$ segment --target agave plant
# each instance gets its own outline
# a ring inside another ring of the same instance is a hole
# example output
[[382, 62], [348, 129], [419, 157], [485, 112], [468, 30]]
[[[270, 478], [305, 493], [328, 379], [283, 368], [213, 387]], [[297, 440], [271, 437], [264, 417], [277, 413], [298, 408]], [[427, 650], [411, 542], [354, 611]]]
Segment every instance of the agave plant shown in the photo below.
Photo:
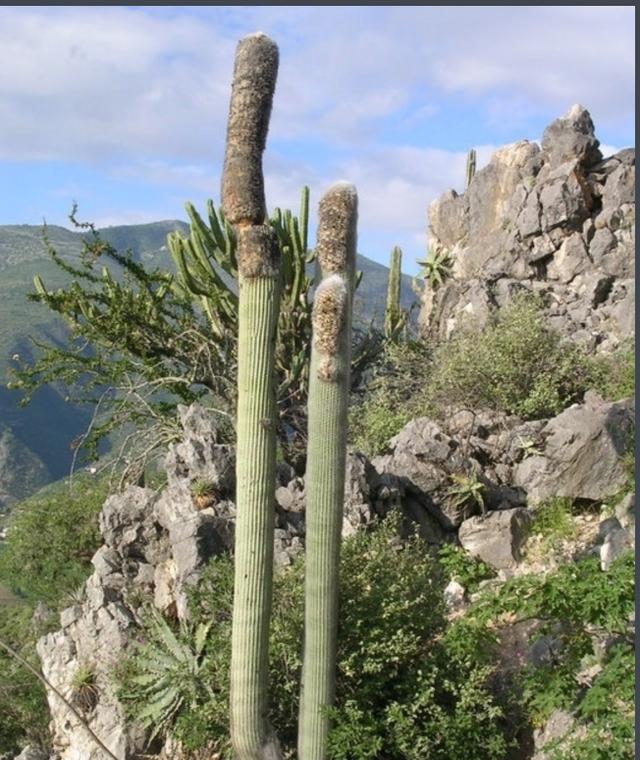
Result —
[[81, 664], [75, 672], [72, 679], [72, 703], [81, 710], [85, 714], [91, 712], [97, 703], [99, 696], [99, 691], [96, 680], [96, 674], [95, 670], [91, 665], [85, 664]]
[[133, 705], [132, 717], [146, 729], [150, 729], [149, 743], [159, 735], [166, 735], [171, 729], [179, 713], [185, 709], [193, 709], [203, 696], [212, 695], [203, 673], [205, 662], [204, 651], [210, 627], [210, 623], [193, 626], [184, 621], [180, 622], [179, 628], [176, 633], [156, 608], [150, 608], [146, 625], [147, 640], [136, 644], [126, 666], [129, 671], [119, 692], [119, 698], [126, 704]]
[[451, 269], [453, 265], [453, 261], [449, 253], [445, 248], [437, 252], [431, 251], [430, 257], [426, 259], [416, 261], [422, 268], [421, 276], [427, 281], [432, 289], [435, 290], [444, 283], [451, 273]]
[[475, 502], [480, 507], [482, 515], [485, 516], [487, 511], [483, 496], [485, 486], [479, 479], [477, 473], [474, 471], [469, 474], [460, 473], [451, 475], [453, 484], [447, 491], [447, 495], [453, 497], [453, 503], [458, 508], [463, 508], [471, 502]]

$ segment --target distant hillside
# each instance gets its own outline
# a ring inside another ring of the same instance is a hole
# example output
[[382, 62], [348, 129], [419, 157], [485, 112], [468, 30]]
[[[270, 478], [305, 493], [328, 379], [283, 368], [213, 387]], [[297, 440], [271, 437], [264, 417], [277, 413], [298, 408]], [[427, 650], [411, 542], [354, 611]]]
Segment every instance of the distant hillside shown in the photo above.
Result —
[[[63, 344], [66, 339], [66, 327], [47, 308], [27, 300], [26, 295], [33, 290], [33, 276], [39, 274], [48, 288], [62, 288], [68, 281], [68, 276], [53, 263], [47, 251], [42, 227], [26, 225], [0, 226], [0, 509], [14, 499], [26, 496], [39, 486], [68, 474], [72, 456], [70, 445], [75, 437], [87, 429], [92, 410], [67, 404], [60, 389], [49, 387], [40, 391], [28, 407], [19, 408], [19, 394], [6, 388], [11, 357], [17, 354], [24, 360], [31, 358], [35, 349], [32, 339]], [[100, 230], [101, 236], [120, 251], [130, 249], [136, 259], [150, 265], [174, 270], [173, 263], [165, 245], [167, 234], [176, 229], [186, 232], [189, 226], [176, 220], [145, 224], [110, 227]], [[388, 274], [388, 268], [359, 255], [357, 266], [364, 273], [355, 301], [355, 314], [365, 322], [375, 318], [379, 324], [384, 314]], [[71, 261], [78, 258], [82, 249], [82, 234], [56, 226], [48, 226], [46, 232], [49, 242], [63, 256]], [[411, 288], [411, 278], [404, 275], [402, 285], [402, 305], [408, 309], [417, 299]]]

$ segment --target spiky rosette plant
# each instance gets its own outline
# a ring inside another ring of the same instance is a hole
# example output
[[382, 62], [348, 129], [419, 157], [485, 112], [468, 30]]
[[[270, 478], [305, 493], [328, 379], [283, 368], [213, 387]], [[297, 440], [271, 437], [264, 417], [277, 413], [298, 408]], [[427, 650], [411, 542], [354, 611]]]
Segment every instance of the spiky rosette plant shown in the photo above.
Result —
[[233, 227], [237, 242], [239, 297], [238, 374], [235, 560], [235, 584], [232, 632], [230, 715], [232, 744], [238, 760], [274, 760], [281, 757], [279, 746], [268, 723], [268, 643], [272, 593], [276, 424], [274, 347], [279, 308], [279, 249], [276, 233], [267, 221], [262, 163], [278, 67], [278, 47], [265, 34], [257, 33], [239, 41], [236, 53], [222, 184], [222, 201], [225, 217]]
[[357, 209], [357, 196], [354, 186], [339, 182], [329, 190], [320, 203], [317, 255], [323, 278], [316, 292], [313, 309], [313, 333], [308, 410], [308, 447], [306, 481], [305, 635], [298, 747], [300, 760], [320, 760], [326, 758], [326, 740], [329, 729], [329, 720], [326, 711], [334, 702], [338, 598], [338, 575], [344, 494], [348, 401], [350, 378], [352, 304], [354, 285]]

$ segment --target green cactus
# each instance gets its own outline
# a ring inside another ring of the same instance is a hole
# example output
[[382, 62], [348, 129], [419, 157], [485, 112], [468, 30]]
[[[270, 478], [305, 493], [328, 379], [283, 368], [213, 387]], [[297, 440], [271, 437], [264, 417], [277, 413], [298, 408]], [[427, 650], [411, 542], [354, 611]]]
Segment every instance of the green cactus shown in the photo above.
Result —
[[468, 154], [467, 158], [466, 171], [466, 188], [468, 188], [476, 172], [476, 153], [475, 149], [471, 149]]
[[396, 340], [406, 322], [406, 315], [401, 308], [400, 303], [402, 250], [397, 246], [392, 249], [389, 275], [386, 308], [385, 313], [384, 331], [385, 337], [389, 340]]
[[[178, 231], [169, 234], [167, 240], [170, 251], [180, 277], [173, 285], [175, 291], [180, 294], [186, 291], [198, 298], [209, 321], [214, 337], [219, 340], [226, 337], [229, 332], [237, 330], [238, 297], [229, 286], [228, 279], [237, 278], [236, 242], [232, 227], [226, 220], [222, 211], [217, 213], [212, 201], [208, 201], [207, 207], [209, 220], [209, 227], [204, 221], [191, 203], [186, 203], [186, 209], [190, 219], [190, 236], [185, 237]], [[221, 276], [214, 263], [218, 265], [219, 270], [228, 275], [227, 281]]]
[[222, 185], [222, 200], [224, 212], [236, 235], [239, 288], [238, 385], [236, 490], [235, 583], [232, 634], [230, 716], [232, 744], [238, 760], [274, 760], [281, 757], [279, 745], [268, 723], [268, 647], [272, 592], [276, 440], [275, 436], [276, 422], [274, 349], [280, 297], [279, 248], [276, 234], [266, 218], [262, 162], [278, 66], [278, 47], [265, 35], [260, 33], [243, 38], [239, 43], [236, 52]]
[[313, 309], [313, 334], [308, 411], [308, 447], [306, 481], [306, 565], [305, 588], [305, 636], [298, 746], [299, 760], [320, 760], [326, 757], [326, 739], [330, 723], [325, 710], [334, 704], [339, 555], [343, 512], [348, 402], [350, 380], [352, 297], [354, 289], [357, 209], [357, 194], [352, 184], [340, 183], [330, 189], [320, 203], [317, 255], [323, 278], [316, 292]]

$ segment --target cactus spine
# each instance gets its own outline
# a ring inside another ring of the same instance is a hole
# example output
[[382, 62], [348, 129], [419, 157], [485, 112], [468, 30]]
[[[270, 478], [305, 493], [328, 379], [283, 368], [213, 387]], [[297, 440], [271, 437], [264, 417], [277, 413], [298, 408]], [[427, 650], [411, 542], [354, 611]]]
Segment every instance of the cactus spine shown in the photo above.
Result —
[[313, 309], [313, 333], [308, 410], [308, 446], [306, 484], [307, 502], [306, 513], [305, 638], [298, 746], [299, 760], [323, 760], [326, 756], [326, 739], [330, 724], [324, 709], [334, 703], [338, 600], [339, 553], [343, 513], [351, 342], [351, 313], [355, 274], [357, 195], [353, 185], [339, 183], [330, 189], [320, 203], [317, 254], [323, 279], [316, 292]]
[[466, 172], [466, 188], [468, 188], [476, 172], [476, 153], [475, 149], [470, 149], [467, 157]]
[[279, 251], [276, 235], [266, 219], [262, 162], [278, 66], [278, 48], [266, 35], [257, 33], [239, 41], [236, 53], [222, 185], [222, 201], [225, 217], [233, 225], [237, 240], [239, 300], [237, 448], [236, 490], [235, 583], [232, 627], [231, 686], [231, 737], [237, 760], [275, 760], [281, 757], [280, 749], [268, 723], [268, 640], [272, 590], [275, 462], [275, 429], [274, 348], [279, 306]]
[[404, 324], [403, 314], [400, 305], [401, 271], [402, 251], [397, 245], [392, 251], [390, 265], [386, 307], [385, 314], [384, 331], [386, 339], [394, 339], [402, 328]]

